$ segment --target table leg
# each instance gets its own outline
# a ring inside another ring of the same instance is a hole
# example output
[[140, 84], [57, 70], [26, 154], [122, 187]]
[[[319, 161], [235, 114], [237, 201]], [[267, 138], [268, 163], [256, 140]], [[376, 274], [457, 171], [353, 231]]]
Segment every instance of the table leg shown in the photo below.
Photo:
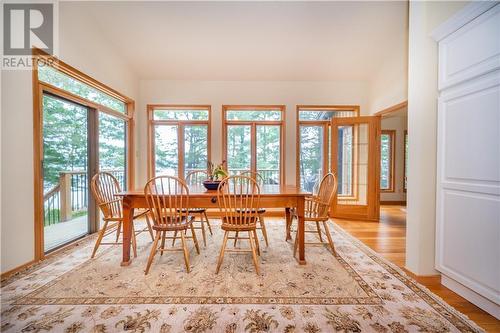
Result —
[[288, 206], [285, 210], [286, 224], [286, 241], [287, 241], [292, 239], [291, 234], [291, 226], [292, 222], [290, 209]]
[[298, 240], [299, 264], [304, 265], [306, 264], [305, 253], [305, 222], [304, 217], [305, 213], [304, 211], [305, 205], [305, 201], [304, 197], [300, 197], [297, 201], [297, 205], [296, 210], [297, 208], [298, 224], [298, 230], [297, 234]]
[[127, 266], [131, 264], [130, 253], [131, 239], [133, 218], [134, 214], [134, 209], [131, 204], [131, 202], [129, 198], [125, 196], [123, 199], [123, 224], [122, 222], [123, 232], [122, 259], [121, 266]]

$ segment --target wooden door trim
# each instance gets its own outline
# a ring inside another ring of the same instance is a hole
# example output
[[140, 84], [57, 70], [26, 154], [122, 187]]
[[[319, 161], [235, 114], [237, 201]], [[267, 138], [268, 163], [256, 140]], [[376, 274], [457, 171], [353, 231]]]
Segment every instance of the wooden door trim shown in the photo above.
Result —
[[362, 124], [368, 124], [368, 166], [372, 166], [368, 169], [367, 178], [367, 182], [366, 205], [360, 205], [342, 204], [343, 210], [338, 210], [339, 204], [335, 200], [332, 209], [332, 213], [333, 217], [371, 220], [378, 220], [380, 214], [379, 210], [380, 200], [380, 143], [380, 116], [359, 116], [361, 117], [339, 118], [332, 119], [332, 149], [331, 158], [332, 170], [336, 171], [336, 163], [338, 154], [336, 142], [338, 135], [338, 126]]
[[391, 193], [395, 192], [395, 156], [396, 158], [395, 150], [396, 130], [389, 129], [387, 130], [381, 130], [381, 134], [389, 135], [390, 139], [390, 163], [389, 167], [390, 177], [389, 182], [390, 180], [390, 185], [388, 189], [381, 189], [379, 190], [383, 193]]
[[[33, 161], [34, 189], [33, 193], [34, 199], [34, 261], [39, 261], [45, 259], [44, 238], [44, 217], [43, 194], [43, 96], [45, 92], [55, 96], [86, 107], [92, 112], [102, 112], [126, 121], [126, 148], [125, 155], [127, 163], [125, 169], [128, 187], [134, 188], [135, 159], [134, 148], [134, 112], [135, 102], [131, 99], [51, 55], [35, 47], [32, 52], [34, 59], [32, 70], [33, 110]], [[49, 84], [38, 79], [38, 66], [39, 62], [52, 67], [70, 77], [121, 101], [125, 104], [125, 113], [121, 113], [72, 93]]]
[[359, 117], [360, 113], [360, 105], [296, 105], [296, 112], [295, 116], [296, 122], [296, 146], [295, 144], [296, 152], [296, 162], [295, 171], [296, 175], [295, 179], [297, 188], [300, 186], [300, 126], [323, 126], [324, 138], [323, 142], [324, 146], [323, 149], [324, 160], [322, 164], [322, 176], [325, 176], [327, 170], [329, 171], [328, 165], [330, 164], [328, 157], [329, 150], [328, 137], [328, 132], [331, 120], [324, 120], [320, 121], [314, 120], [313, 121], [307, 120], [300, 120], [300, 111], [346, 111], [353, 112], [355, 117]]

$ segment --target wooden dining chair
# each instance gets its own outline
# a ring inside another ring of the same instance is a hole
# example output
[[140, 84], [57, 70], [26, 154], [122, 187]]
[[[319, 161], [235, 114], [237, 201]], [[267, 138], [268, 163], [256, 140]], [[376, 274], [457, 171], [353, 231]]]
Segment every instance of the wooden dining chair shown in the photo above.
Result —
[[[98, 236], [91, 257], [94, 257], [100, 245], [112, 245], [123, 244], [119, 240], [123, 222], [122, 199], [115, 195], [121, 191], [118, 180], [110, 173], [106, 172], [99, 172], [91, 179], [91, 189], [96, 203], [103, 215], [104, 226], [99, 231]], [[132, 245], [135, 257], [137, 256], [136, 241], [136, 236], [144, 231], [148, 231], [153, 240], [153, 233], [148, 215], [149, 211], [147, 210], [134, 215], [134, 220], [144, 216], [146, 219], [146, 228], [136, 231], [133, 223], [132, 226], [133, 230], [132, 235]], [[116, 231], [116, 238], [115, 242], [111, 242], [102, 243], [103, 238]]]
[[[258, 213], [260, 201], [260, 188], [254, 178], [239, 175], [225, 178], [219, 185], [217, 192], [217, 200], [221, 214], [222, 222], [221, 228], [224, 230], [224, 236], [216, 270], [216, 275], [219, 271], [224, 257], [225, 252], [251, 252], [253, 261], [257, 274], [259, 274], [259, 266], [257, 260], [257, 255], [260, 255], [258, 240], [256, 232], [256, 226], [259, 218]], [[248, 237], [237, 236], [239, 240], [244, 239], [248, 240], [250, 245], [250, 249], [226, 249], [228, 239], [237, 239], [236, 237], [229, 237], [230, 232], [240, 233], [244, 232], [248, 232]]]
[[[266, 246], [269, 246], [268, 239], [267, 230], [265, 224], [264, 215], [266, 211], [265, 208], [259, 208], [257, 212], [258, 218], [258, 222], [257, 229], [260, 229], [262, 233]], [[259, 186], [261, 188], [264, 184], [264, 179], [259, 173], [252, 171], [245, 171], [240, 174], [240, 175], [245, 176], [247, 176], [255, 180]], [[235, 238], [234, 243], [235, 247], [238, 240], [238, 234], [237, 232]]]
[[[316, 230], [305, 230], [306, 233], [318, 233], [319, 242], [305, 242], [310, 245], [326, 244], [330, 247], [332, 254], [336, 255], [334, 245], [328, 224], [329, 218], [329, 211], [334, 199], [335, 199], [338, 185], [336, 176], [332, 173], [328, 173], [321, 180], [317, 193], [313, 193], [313, 195], [305, 198], [304, 219], [305, 223], [310, 222], [314, 222], [316, 226]], [[297, 228], [294, 246], [294, 256], [295, 256], [298, 244], [298, 228]], [[327, 243], [324, 242], [322, 236], [321, 224], [323, 225], [325, 234], [327, 238]]]
[[[188, 213], [194, 216], [195, 220], [193, 222], [195, 230], [201, 230], [204, 244], [206, 247], [206, 239], [205, 222], [207, 226], [210, 234], [213, 235], [211, 226], [205, 208], [188, 208]], [[188, 186], [199, 185], [201, 186], [203, 181], [208, 179], [208, 172], [205, 170], [191, 170], [186, 176], [186, 183]], [[172, 246], [174, 245], [177, 237], [174, 237]], [[196, 217], [199, 217], [199, 220], [196, 220]], [[199, 226], [195, 225], [199, 222]]]
[[[146, 201], [153, 217], [153, 229], [156, 233], [145, 271], [146, 276], [157, 252], [161, 252], [161, 256], [166, 251], [182, 251], [184, 255], [184, 259], [187, 273], [190, 273], [189, 251], [187, 245], [187, 239], [192, 239], [198, 254], [200, 253], [195, 231], [192, 224], [194, 217], [189, 214], [189, 191], [187, 186], [184, 181], [176, 177], [170, 176], [161, 176], [150, 179], [144, 188]], [[182, 243], [182, 248], [166, 248], [165, 243], [166, 239], [173, 239], [175, 237], [168, 237], [167, 232], [179, 232]], [[186, 235], [188, 228], [191, 232], [191, 238]], [[161, 246], [158, 245], [161, 237]]]

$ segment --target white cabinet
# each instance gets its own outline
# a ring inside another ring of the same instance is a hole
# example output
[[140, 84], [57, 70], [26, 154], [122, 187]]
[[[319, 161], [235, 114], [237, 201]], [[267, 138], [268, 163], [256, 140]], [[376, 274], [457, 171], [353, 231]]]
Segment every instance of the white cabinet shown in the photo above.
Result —
[[436, 242], [436, 269], [442, 273], [444, 284], [500, 319], [500, 5], [493, 3], [487, 6], [473, 3], [444, 25], [445, 30], [439, 28], [439, 80], [438, 127]]

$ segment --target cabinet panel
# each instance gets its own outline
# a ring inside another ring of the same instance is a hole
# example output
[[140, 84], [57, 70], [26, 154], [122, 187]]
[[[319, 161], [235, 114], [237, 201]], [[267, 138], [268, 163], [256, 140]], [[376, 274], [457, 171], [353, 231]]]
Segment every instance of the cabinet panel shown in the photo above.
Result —
[[439, 44], [439, 89], [443, 89], [496, 69], [500, 67], [500, 5], [497, 5], [485, 13], [459, 29], [442, 40]]
[[500, 183], [500, 82], [490, 80], [468, 89], [464, 87], [461, 96], [453, 98], [443, 97], [440, 117], [443, 140], [442, 142], [444, 169], [444, 180], [464, 180], [470, 182], [478, 182], [496, 184]]
[[441, 270], [451, 277], [493, 301], [500, 304], [500, 226], [498, 219], [500, 208], [500, 198], [496, 196], [486, 195], [478, 193], [465, 192], [443, 189], [442, 196], [442, 206], [444, 219], [441, 228], [441, 233], [447, 239], [438, 250], [439, 252]]

